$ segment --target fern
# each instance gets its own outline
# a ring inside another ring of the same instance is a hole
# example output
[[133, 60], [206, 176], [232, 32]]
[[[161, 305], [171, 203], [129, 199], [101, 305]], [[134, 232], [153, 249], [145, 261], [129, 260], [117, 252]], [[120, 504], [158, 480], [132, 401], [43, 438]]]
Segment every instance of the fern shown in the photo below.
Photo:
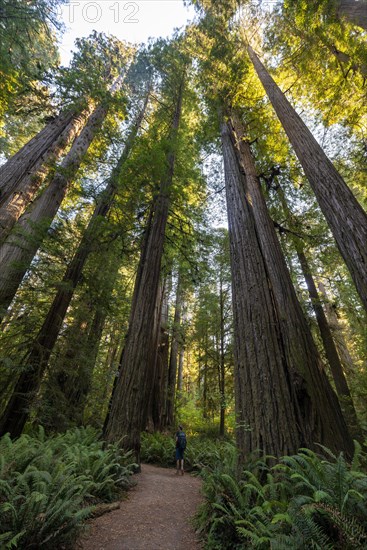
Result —
[[116, 498], [122, 488], [126, 489], [132, 484], [131, 475], [134, 468], [130, 453], [124, 453], [115, 445], [109, 445], [104, 451], [96, 430], [79, 428], [52, 438], [47, 438], [41, 427], [35, 437], [25, 435], [13, 442], [7, 435], [0, 440], [1, 461], [0, 466], [0, 548], [60, 548], [74, 540], [93, 508], [91, 504]]
[[[310, 548], [325, 550], [363, 549], [367, 547], [367, 537], [364, 525], [367, 519], [367, 475], [358, 469], [359, 457], [350, 466], [341, 453], [338, 457], [322, 447], [323, 457], [308, 449], [301, 449], [298, 455], [286, 457], [270, 468], [270, 459], [251, 460], [243, 471], [241, 480], [237, 480], [229, 468], [224, 476], [221, 468], [203, 472], [205, 504], [201, 508], [196, 520], [202, 532], [207, 533], [206, 548], [212, 550], [222, 547], [227, 548], [258, 548], [304, 550]], [[357, 446], [355, 451], [361, 455], [361, 451]]]

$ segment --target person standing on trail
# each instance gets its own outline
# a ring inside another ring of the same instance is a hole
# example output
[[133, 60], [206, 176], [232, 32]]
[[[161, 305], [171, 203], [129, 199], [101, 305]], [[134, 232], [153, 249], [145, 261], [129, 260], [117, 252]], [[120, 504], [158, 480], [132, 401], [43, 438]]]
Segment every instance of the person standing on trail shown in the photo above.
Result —
[[186, 448], [186, 435], [181, 425], [179, 425], [176, 434], [176, 463], [177, 467], [176, 474], [178, 476], [181, 470], [181, 475], [184, 475], [184, 452]]

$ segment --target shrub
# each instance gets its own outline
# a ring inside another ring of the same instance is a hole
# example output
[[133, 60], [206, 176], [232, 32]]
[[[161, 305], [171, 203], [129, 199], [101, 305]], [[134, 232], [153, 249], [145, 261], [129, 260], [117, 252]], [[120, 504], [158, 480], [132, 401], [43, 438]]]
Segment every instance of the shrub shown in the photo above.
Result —
[[204, 475], [204, 491], [205, 501], [197, 516], [197, 524], [207, 539], [206, 548], [220, 550], [243, 548], [303, 550], [307, 548], [330, 549], [362, 549], [367, 547], [367, 533], [365, 528], [367, 517], [367, 475], [360, 471], [358, 461], [361, 452], [358, 448], [353, 464], [349, 465], [341, 454], [337, 457], [323, 447], [328, 460], [307, 449], [302, 449], [297, 455], [283, 458], [274, 466], [270, 467], [267, 460], [254, 462], [244, 469], [240, 481], [235, 478], [231, 464], [226, 468]]
[[117, 445], [110, 445], [103, 449], [96, 430], [82, 428], [71, 430], [62, 435], [47, 439], [41, 427], [37, 437], [25, 435], [14, 441], [5, 435], [0, 441], [0, 548], [58, 548], [72, 542], [96, 503], [100, 501], [109, 501], [118, 496], [120, 490], [129, 488], [133, 466], [130, 453], [122, 453]]

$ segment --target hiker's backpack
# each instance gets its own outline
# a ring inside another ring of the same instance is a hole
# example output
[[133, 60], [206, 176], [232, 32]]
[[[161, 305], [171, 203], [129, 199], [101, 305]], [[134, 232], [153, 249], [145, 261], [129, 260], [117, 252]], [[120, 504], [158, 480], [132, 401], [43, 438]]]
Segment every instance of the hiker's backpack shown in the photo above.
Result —
[[181, 431], [182, 432], [178, 432], [177, 436], [178, 440], [177, 443], [177, 447], [180, 449], [186, 449], [186, 443], [187, 445], [186, 437], [185, 433]]

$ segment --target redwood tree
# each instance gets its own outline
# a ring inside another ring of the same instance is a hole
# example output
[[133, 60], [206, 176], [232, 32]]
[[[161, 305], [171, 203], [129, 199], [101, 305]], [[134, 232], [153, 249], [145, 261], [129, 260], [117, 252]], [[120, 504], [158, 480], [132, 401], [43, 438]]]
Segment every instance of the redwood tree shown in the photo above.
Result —
[[99, 237], [97, 233], [101, 231], [100, 222], [106, 216], [111, 206], [114, 197], [118, 189], [118, 181], [123, 167], [129, 155], [144, 115], [149, 96], [148, 92], [144, 105], [132, 127], [124, 149], [117, 165], [112, 173], [106, 188], [100, 197], [94, 212], [77, 250], [74, 255], [67, 269], [62, 282], [39, 332], [30, 349], [26, 359], [27, 368], [20, 376], [6, 409], [0, 421], [0, 433], [9, 433], [14, 437], [20, 435], [29, 416], [31, 405], [38, 390], [44, 373], [61, 328], [76, 287], [79, 282], [85, 263]]
[[234, 325], [235, 382], [237, 425], [237, 438], [241, 463], [246, 454], [257, 449], [279, 456], [296, 452], [300, 446], [315, 447], [316, 442], [322, 443], [336, 450], [352, 451], [352, 444], [336, 398], [328, 382], [294, 291], [278, 241], [261, 193], [249, 144], [243, 140], [238, 118], [233, 122], [222, 121], [222, 141], [224, 161], [231, 258]]
[[351, 191], [341, 176], [295, 110], [265, 68], [252, 48], [248, 45], [248, 52], [257, 73], [293, 147], [315, 194], [321, 209], [329, 225], [341, 253], [350, 272], [364, 306], [367, 310], [367, 216]]
[[[181, 65], [180, 73], [176, 76], [179, 80], [176, 85], [175, 106], [170, 125], [169, 136], [165, 140], [167, 149], [164, 170], [161, 177], [159, 191], [154, 201], [151, 219], [147, 232], [138, 270], [128, 331], [122, 356], [119, 378], [116, 382], [109, 414], [105, 427], [105, 436], [108, 441], [121, 440], [121, 445], [125, 448], [134, 450], [137, 462], [140, 463], [140, 433], [146, 426], [151, 390], [155, 375], [155, 367], [158, 344], [157, 318], [155, 311], [158, 297], [162, 258], [166, 226], [168, 217], [176, 159], [176, 146], [181, 115], [185, 76]], [[175, 77], [171, 73], [171, 80]]]

